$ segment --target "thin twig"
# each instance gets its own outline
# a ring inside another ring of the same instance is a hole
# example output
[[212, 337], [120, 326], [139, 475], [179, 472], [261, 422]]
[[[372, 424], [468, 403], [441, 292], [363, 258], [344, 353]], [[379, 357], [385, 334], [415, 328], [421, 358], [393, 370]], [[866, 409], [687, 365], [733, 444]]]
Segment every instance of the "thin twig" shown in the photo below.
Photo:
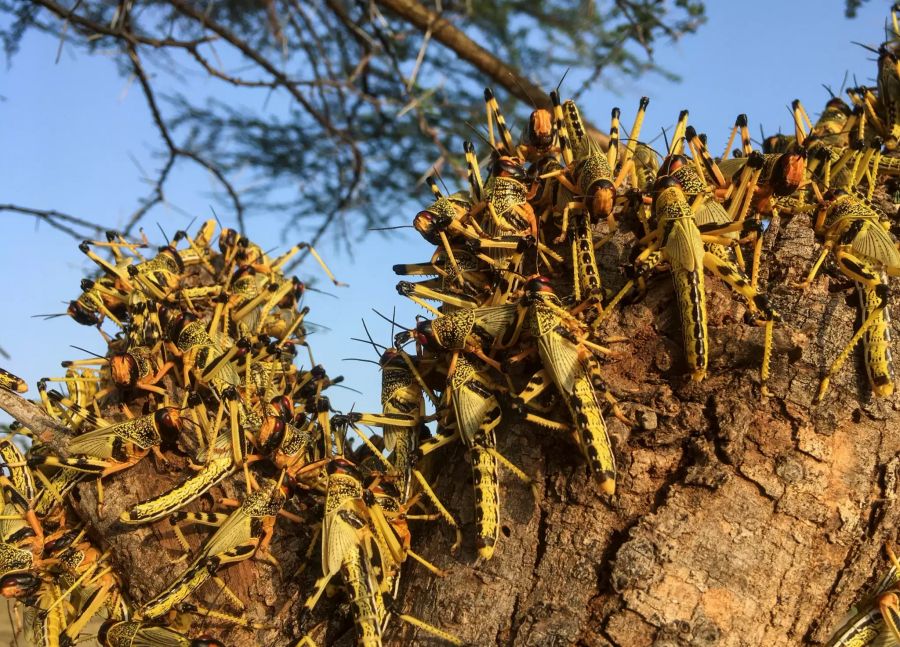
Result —
[[[0, 204], [0, 211], [16, 212], [35, 217], [45, 222], [50, 226], [59, 230], [79, 240], [102, 233], [105, 228], [95, 222], [91, 222], [75, 216], [54, 210], [44, 210], [12, 204]], [[71, 225], [88, 229], [91, 233], [87, 234], [79, 232], [63, 223], [67, 223]]]

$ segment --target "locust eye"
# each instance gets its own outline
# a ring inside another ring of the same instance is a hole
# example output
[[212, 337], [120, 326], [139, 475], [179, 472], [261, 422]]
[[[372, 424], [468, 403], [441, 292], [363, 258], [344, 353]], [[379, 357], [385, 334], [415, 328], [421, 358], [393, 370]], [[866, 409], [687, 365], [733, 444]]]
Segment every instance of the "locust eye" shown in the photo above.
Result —
[[204, 635], [194, 639], [190, 643], [190, 647], [224, 647], [224, 644], [217, 640], [207, 635]]
[[285, 428], [285, 423], [283, 419], [275, 417], [266, 417], [260, 429], [259, 436], [259, 440], [263, 450], [268, 453], [272, 452], [275, 448], [279, 447], [284, 438]]
[[419, 345], [429, 345], [434, 337], [432, 321], [430, 320], [423, 320], [416, 325], [415, 334], [415, 339]]
[[162, 428], [171, 431], [178, 431], [181, 425], [180, 415], [177, 409], [170, 407], [166, 407], [157, 411], [155, 415], [156, 415], [157, 424]]
[[281, 395], [272, 399], [270, 403], [279, 413], [284, 419], [290, 419], [293, 414], [293, 403], [289, 397], [285, 395]]
[[434, 214], [426, 210], [424, 210], [417, 213], [413, 219], [414, 225], [417, 229], [421, 228], [425, 228], [433, 222], [435, 218]]

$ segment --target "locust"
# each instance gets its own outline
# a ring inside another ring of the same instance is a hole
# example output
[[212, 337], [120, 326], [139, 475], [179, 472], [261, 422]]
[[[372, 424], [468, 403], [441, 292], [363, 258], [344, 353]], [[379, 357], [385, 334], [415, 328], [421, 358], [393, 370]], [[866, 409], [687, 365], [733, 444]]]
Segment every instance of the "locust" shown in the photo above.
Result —
[[221, 642], [208, 636], [203, 636], [192, 639], [166, 626], [131, 620], [110, 620], [105, 621], [98, 632], [97, 640], [104, 647], [225, 647]]
[[879, 581], [870, 593], [857, 603], [848, 618], [835, 632], [829, 640], [825, 647], [893, 647], [900, 644], [900, 602], [898, 562], [889, 543], [886, 548], [892, 566]]
[[[630, 143], [623, 157], [623, 167], [618, 177], [614, 176], [618, 155], [618, 127], [620, 111], [617, 107], [612, 110], [611, 139], [609, 149], [605, 154], [587, 130], [576, 104], [568, 100], [560, 106], [559, 95], [554, 92], [551, 97], [560, 138], [560, 147], [566, 166], [556, 171], [544, 172], [541, 177], [555, 180], [557, 184], [553, 206], [556, 211], [561, 211], [560, 234], [554, 242], [560, 243], [571, 238], [571, 255], [574, 277], [574, 297], [579, 311], [589, 309], [599, 324], [603, 309], [602, 303], [604, 295], [595, 250], [609, 241], [618, 227], [614, 214], [618, 187], [635, 167], [633, 158], [634, 148]], [[632, 131], [632, 139], [638, 138], [648, 102], [645, 97], [641, 101]], [[605, 219], [609, 230], [604, 238], [594, 242], [594, 227]]]
[[[81, 417], [95, 428], [72, 438], [67, 444], [68, 457], [45, 455], [34, 456], [27, 461], [30, 466], [53, 466], [97, 476], [98, 505], [103, 506], [102, 479], [112, 474], [131, 468], [151, 451], [164, 461], [159, 449], [164, 435], [176, 435], [181, 432], [183, 420], [178, 409], [173, 407], [162, 407], [150, 414], [116, 423], [111, 423], [73, 402], [66, 405], [68, 411]], [[62, 404], [65, 398], [57, 391], [50, 391], [48, 395], [51, 402]]]
[[[779, 317], [769, 303], [767, 297], [756, 290], [749, 279], [731, 259], [724, 248], [731, 244], [731, 240], [716, 235], [719, 223], [714, 220], [710, 221], [711, 226], [701, 232], [694, 212], [676, 178], [663, 175], [655, 185], [654, 212], [658, 226], [645, 240], [649, 243], [634, 261], [635, 274], [640, 278], [665, 260], [672, 274], [681, 321], [684, 349], [692, 381], [700, 381], [706, 376], [708, 361], [708, 341], [704, 267], [719, 276], [730, 288], [744, 298], [752, 316], [765, 324], [765, 342], [761, 371], [763, 389], [768, 376], [771, 351], [772, 326]], [[627, 283], [620, 295], [631, 289]], [[707, 248], [707, 243], [721, 246]]]
[[818, 209], [813, 227], [816, 234], [824, 239], [823, 249], [804, 281], [799, 286], [802, 290], [810, 287], [826, 257], [832, 252], [838, 271], [855, 282], [863, 314], [863, 322], [829, 367], [819, 386], [815, 401], [821, 401], [833, 375], [837, 373], [859, 341], [863, 341], [865, 352], [865, 362], [870, 384], [875, 394], [880, 397], [888, 397], [894, 392], [894, 377], [890, 349], [890, 319], [888, 307], [889, 292], [888, 277], [900, 274], [900, 252], [895, 241], [887, 230], [885, 219], [865, 201], [841, 190], [833, 190], [826, 193]]
[[[518, 311], [515, 303], [477, 308], [456, 310], [446, 314], [441, 314], [433, 319], [420, 321], [414, 330], [399, 332], [394, 341], [401, 345], [412, 338], [424, 346], [456, 353], [469, 352], [497, 370], [501, 370], [500, 364], [486, 355], [483, 349], [498, 343], [502, 344], [504, 335], [515, 324]], [[454, 368], [452, 359], [447, 373], [453, 374]]]
[[44, 550], [45, 540], [43, 525], [32, 504], [38, 495], [32, 472], [19, 449], [8, 439], [3, 439], [0, 443], [0, 455], [3, 467], [8, 471], [9, 476], [0, 475], [0, 502], [2, 506], [0, 517], [0, 575], [21, 571], [27, 571], [39, 565], [41, 556]]
[[[346, 458], [338, 456], [330, 460], [326, 466], [327, 477], [326, 498], [321, 543], [322, 577], [317, 580], [313, 594], [304, 603], [305, 609], [312, 610], [329, 582], [340, 573], [349, 592], [359, 647], [380, 647], [388, 613], [368, 547], [373, 542], [371, 521], [365, 499], [362, 478], [356, 466]], [[456, 645], [463, 644], [448, 634], [417, 621], [417, 625]]]
[[382, 426], [385, 450], [392, 453], [389, 458], [391, 465], [396, 469], [400, 491], [404, 497], [409, 497], [414, 457], [417, 449], [420, 430], [425, 420], [425, 402], [423, 392], [423, 384], [412, 359], [404, 351], [388, 347], [381, 355], [379, 362], [382, 375], [381, 400], [382, 408], [381, 414], [350, 414], [350, 420], [357, 424]]
[[28, 389], [28, 385], [23, 379], [1, 368], [0, 369], [0, 387], [18, 393], [25, 393]]
[[469, 453], [475, 491], [475, 512], [476, 546], [480, 557], [486, 560], [492, 557], [499, 537], [500, 523], [500, 491], [498, 471], [498, 463], [502, 465], [527, 484], [534, 486], [532, 479], [497, 451], [495, 433], [503, 414], [496, 394], [506, 390], [487, 376], [484, 365], [469, 359], [464, 353], [456, 358], [455, 370], [448, 378], [440, 409], [444, 429], [452, 429], [453, 434], [443, 433], [423, 444], [419, 450], [421, 456], [427, 455], [455, 438], [461, 439]]
[[[565, 309], [551, 286], [548, 277], [531, 278], [525, 285], [521, 305], [525, 314], [523, 322], [536, 345], [543, 369], [533, 376], [526, 387], [516, 397], [521, 406], [526, 404], [552, 383], [561, 395], [569, 410], [578, 443], [588, 460], [591, 471], [603, 491], [609, 494], [614, 493], [616, 473], [615, 460], [606, 425], [593, 385], [593, 378], [599, 373], [593, 353], [609, 351], [587, 340], [587, 331], [580, 322]], [[553, 428], [568, 430], [568, 426], [529, 413], [525, 419]]]
[[[179, 434], [182, 429], [182, 420], [179, 409], [172, 407], [162, 407], [150, 414], [116, 423], [112, 423], [75, 403], [64, 405], [69, 412], [78, 415], [95, 428], [74, 437], [69, 441], [68, 451], [73, 455], [73, 459], [34, 459], [35, 464], [57, 465], [92, 473], [111, 474], [133, 465], [150, 450], [157, 451], [165, 433]], [[62, 404], [65, 398], [58, 391], [51, 391], [47, 394], [53, 403]]]
[[214, 534], [202, 545], [193, 561], [166, 589], [140, 607], [139, 614], [142, 619], [154, 619], [160, 617], [185, 599], [204, 582], [225, 565], [247, 559], [255, 555], [265, 554], [273, 532], [275, 517], [285, 501], [286, 494], [280, 481], [268, 480], [259, 489], [246, 496], [237, 509], [230, 514], [212, 513], [176, 513], [169, 519], [173, 525], [186, 519], [193, 522], [218, 527]]
[[47, 319], [67, 315], [81, 325], [99, 327], [105, 317], [120, 326], [126, 315], [129, 292], [121, 288], [115, 279], [104, 276], [96, 280], [85, 279], [81, 281], [82, 294], [69, 303], [65, 313], [57, 314], [37, 315]]
[[238, 469], [232, 449], [232, 436], [228, 430], [224, 430], [216, 435], [212, 446], [198, 454], [198, 459], [205, 462], [201, 464], [200, 469], [172, 489], [148, 500], [137, 504], [121, 513], [119, 521], [125, 524], [145, 524], [165, 518], [197, 498], [214, 486], [235, 473]]
[[195, 367], [200, 370], [204, 381], [209, 381], [216, 389], [223, 390], [231, 386], [240, 385], [240, 380], [234, 368], [228, 360], [234, 355], [226, 356], [226, 352], [210, 334], [204, 324], [191, 314], [166, 309], [161, 312], [162, 321], [167, 338], [171, 342], [173, 354], [182, 356], [183, 376], [183, 385], [189, 385], [189, 372]]
[[[537, 238], [537, 221], [532, 208], [527, 199], [529, 178], [526, 171], [519, 158], [494, 153], [488, 179], [484, 182], [481, 175], [472, 142], [465, 142], [465, 150], [470, 184], [475, 202], [468, 215], [489, 238], [503, 235], [530, 236]], [[501, 260], [507, 255], [502, 253], [492, 256]]]

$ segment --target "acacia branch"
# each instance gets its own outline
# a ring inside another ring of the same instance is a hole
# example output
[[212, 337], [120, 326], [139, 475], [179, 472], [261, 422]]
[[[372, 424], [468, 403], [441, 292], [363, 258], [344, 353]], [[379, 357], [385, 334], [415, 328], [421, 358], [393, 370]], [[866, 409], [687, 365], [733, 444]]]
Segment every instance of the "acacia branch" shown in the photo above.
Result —
[[142, 44], [158, 48], [168, 47], [191, 48], [207, 42], [214, 39], [207, 37], [186, 41], [170, 38], [154, 38], [144, 35], [135, 33], [122, 27], [114, 28], [92, 20], [75, 12], [78, 3], [69, 9], [51, 0], [35, 0], [36, 3], [46, 8], [65, 21], [93, 33], [108, 36], [127, 41], [130, 45]]
[[[11, 204], [0, 204], [0, 211], [7, 211], [20, 213], [34, 217], [45, 222], [50, 226], [59, 230], [77, 239], [83, 239], [94, 234], [98, 235], [105, 229], [97, 224], [78, 217], [54, 210], [43, 210]], [[86, 235], [63, 223], [88, 229], [92, 233]]]
[[[270, 61], [258, 51], [227, 28], [214, 20], [191, 3], [184, 0], [169, 0], [170, 5], [183, 14], [195, 20], [205, 28], [210, 30], [235, 48], [269, 74], [279, 86], [283, 87], [292, 97], [315, 121], [323, 130], [346, 146], [350, 150], [353, 160], [353, 169], [352, 177], [337, 204], [348, 204], [361, 182], [364, 168], [363, 156], [352, 136], [345, 131], [339, 129], [307, 100], [296, 85]], [[328, 217], [330, 222], [338, 211], [333, 211]]]
[[234, 207], [239, 228], [243, 233], [244, 229], [244, 207], [237, 192], [222, 172], [211, 163], [195, 152], [176, 145], [167, 127], [159, 109], [155, 96], [134, 45], [128, 44], [127, 49], [135, 75], [140, 84], [155, 124], [168, 150], [168, 158], [157, 180], [155, 187], [155, 196], [150, 199], [134, 214], [125, 229], [126, 234], [151, 207], [163, 201], [163, 186], [176, 159], [182, 157], [193, 161], [210, 172], [228, 193]]
[[525, 102], [535, 102], [538, 107], [547, 108], [551, 106], [547, 92], [512, 67], [504, 63], [484, 48], [477, 44], [462, 31], [450, 22], [415, 0], [375, 0], [377, 4], [387, 9], [424, 33], [430, 32], [433, 39], [452, 50], [457, 56], [497, 82], [511, 94]]
[[[548, 93], [542, 88], [469, 38], [465, 33], [450, 22], [415, 0], [375, 0], [376, 3], [425, 33], [430, 33], [432, 38], [451, 50], [461, 59], [469, 63], [481, 72], [492, 79], [512, 95], [524, 102], [533, 104], [540, 108], [550, 109], [551, 105]], [[604, 145], [608, 144], [608, 137], [590, 124], [586, 124], [593, 134]]]

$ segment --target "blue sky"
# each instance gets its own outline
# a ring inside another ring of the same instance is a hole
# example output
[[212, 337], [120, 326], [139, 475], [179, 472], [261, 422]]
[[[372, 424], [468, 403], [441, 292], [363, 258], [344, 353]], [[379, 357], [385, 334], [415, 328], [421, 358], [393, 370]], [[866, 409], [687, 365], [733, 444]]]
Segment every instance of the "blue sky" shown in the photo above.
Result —
[[[844, 0], [727, 2], [711, 0], [707, 3], [708, 21], [697, 33], [673, 45], [657, 44], [656, 56], [665, 67], [683, 78], [677, 84], [653, 75], [599, 86], [580, 101], [585, 116], [603, 127], [614, 104], [622, 107], [623, 123], [628, 128], [641, 95], [652, 97], [643, 137], [673, 123], [680, 109], [689, 107], [693, 126], [708, 134], [712, 152], [720, 152], [737, 113], [748, 113], [754, 136], [762, 123], [766, 133], [792, 130], [787, 106], [797, 97], [815, 114], [828, 98], [823, 83], [838, 89], [846, 72], [869, 84], [876, 70], [872, 55], [850, 41], [878, 45], [890, 3], [873, 1], [864, 5], [855, 20], [843, 18]], [[10, 66], [0, 69], [0, 201], [70, 213], [119, 227], [148, 189], [139, 167], [152, 174], [161, 162], [154, 154], [161, 146], [139, 89], [118, 73], [111, 55], [76, 53], [67, 47], [56, 64], [57, 39], [30, 33]], [[103, 353], [104, 343], [95, 329], [83, 327], [66, 317], [44, 321], [31, 315], [65, 311], [65, 303], [79, 295], [79, 280], [94, 270], [71, 238], [23, 216], [3, 212], [0, 271], [3, 280], [4, 315], [0, 319], [0, 344], [13, 357], [0, 363], [33, 386], [39, 377], [62, 375], [59, 361], [84, 356], [69, 343]], [[401, 229], [387, 236], [371, 235], [355, 247], [353, 257], [327, 245], [320, 250], [338, 277], [352, 285], [334, 289], [321, 280], [317, 283], [340, 298], [309, 294], [310, 320], [331, 328], [309, 338], [317, 361], [364, 395], [336, 388], [329, 393], [337, 409], [378, 410], [380, 377], [375, 366], [341, 360], [350, 356], [374, 358], [374, 351], [349, 339], [364, 335], [360, 321], [364, 316], [379, 343], [389, 340], [389, 325], [372, 314], [372, 307], [389, 314], [396, 305], [398, 320], [409, 325], [421, 310], [396, 294], [393, 263], [425, 261], [433, 251], [413, 231]], [[207, 174], [181, 162], [169, 187], [168, 199], [180, 209], [158, 208], [144, 222], [152, 242], [160, 242], [155, 221], [171, 233], [191, 220], [179, 210], [207, 219], [214, 185]], [[280, 239], [281, 225], [272, 217], [249, 219], [247, 234], [264, 248], [290, 246]], [[224, 98], [234, 91], [221, 82], [198, 76], [191, 82], [208, 85]], [[306, 264], [297, 271], [301, 279], [322, 276], [316, 265]], [[417, 210], [414, 204], [394, 224], [408, 224]], [[226, 225], [233, 225], [226, 210], [216, 208]], [[429, 201], [427, 189], [422, 187], [421, 203]], [[304, 239], [301, 230], [290, 242]]]

